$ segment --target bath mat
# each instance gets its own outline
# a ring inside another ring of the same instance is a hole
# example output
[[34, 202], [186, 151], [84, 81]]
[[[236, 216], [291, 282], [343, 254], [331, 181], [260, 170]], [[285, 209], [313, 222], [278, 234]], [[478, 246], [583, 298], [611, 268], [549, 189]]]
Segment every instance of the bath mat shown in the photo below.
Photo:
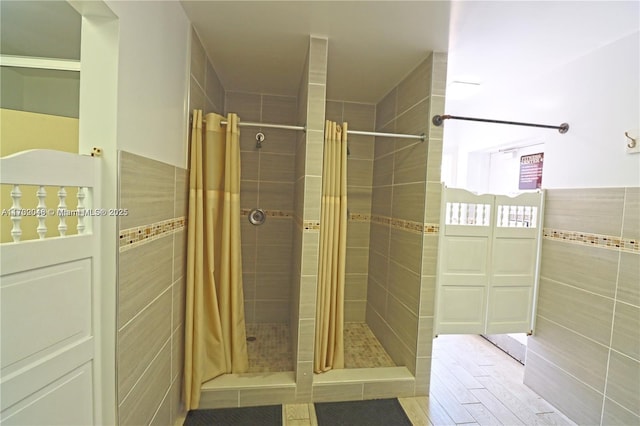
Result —
[[272, 406], [248, 407], [193, 410], [189, 411], [185, 420], [183, 426], [239, 426], [243, 425], [268, 426], [282, 426], [282, 405], [274, 405]]
[[318, 426], [404, 426], [402, 425], [411, 426], [412, 424], [397, 399], [383, 399], [359, 401], [320, 403], [315, 403], [315, 408]]

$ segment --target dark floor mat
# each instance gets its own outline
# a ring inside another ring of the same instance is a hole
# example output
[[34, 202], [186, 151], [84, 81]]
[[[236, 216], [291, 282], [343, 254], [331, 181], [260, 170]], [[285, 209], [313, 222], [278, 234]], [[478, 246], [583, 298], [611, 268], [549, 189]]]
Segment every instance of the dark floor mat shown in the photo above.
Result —
[[183, 426], [242, 426], [246, 425], [257, 426], [282, 426], [282, 405], [274, 405], [272, 406], [246, 407], [236, 408], [229, 408], [198, 410], [192, 410], [188, 413]]
[[384, 399], [360, 401], [321, 403], [315, 403], [315, 408], [317, 420], [319, 426], [395, 426], [412, 425], [404, 411], [398, 400], [394, 399]]

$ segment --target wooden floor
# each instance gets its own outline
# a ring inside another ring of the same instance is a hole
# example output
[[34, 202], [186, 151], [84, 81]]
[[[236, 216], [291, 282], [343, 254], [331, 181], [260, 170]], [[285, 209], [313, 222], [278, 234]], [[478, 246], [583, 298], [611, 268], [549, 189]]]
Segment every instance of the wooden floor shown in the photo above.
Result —
[[[571, 421], [531, 390], [523, 384], [524, 367], [520, 364], [480, 336], [443, 335], [434, 340], [430, 397], [400, 398], [400, 402], [414, 425], [543, 425], [575, 425]], [[283, 422], [285, 426], [317, 425], [313, 404], [291, 404], [283, 406]]]

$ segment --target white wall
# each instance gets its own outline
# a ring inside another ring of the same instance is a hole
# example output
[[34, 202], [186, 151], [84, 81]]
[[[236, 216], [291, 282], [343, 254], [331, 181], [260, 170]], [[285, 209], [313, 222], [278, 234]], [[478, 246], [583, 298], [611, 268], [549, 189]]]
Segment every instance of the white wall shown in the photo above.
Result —
[[541, 77], [500, 93], [492, 93], [466, 101], [464, 115], [556, 125], [566, 122], [571, 126], [569, 132], [563, 135], [554, 130], [464, 122], [447, 122], [445, 130], [445, 152], [448, 137], [460, 144], [452, 153], [455, 164], [451, 186], [473, 188], [477, 179], [470, 153], [491, 145], [482, 140], [488, 133], [497, 146], [525, 140], [543, 140], [545, 144], [545, 159], [542, 188], [582, 188], [640, 186], [640, 154], [628, 155], [625, 150], [626, 142], [624, 132], [640, 127], [640, 32], [636, 32], [595, 50]]
[[178, 1], [122, 1], [108, 0], [107, 4], [119, 18], [118, 103], [118, 149], [123, 150], [183, 168], [187, 167], [187, 130], [188, 126], [187, 99], [189, 76], [189, 45], [190, 23]]
[[79, 100], [79, 73], [71, 71], [66, 71], [42, 69], [18, 68], [2, 67], [0, 71], [0, 80], [2, 80], [2, 99], [1, 104], [3, 108], [69, 117], [78, 118]]
[[16, 70], [10, 67], [0, 67], [0, 107], [8, 109], [19, 110], [23, 110], [23, 78]]
[[[68, 0], [76, 10], [83, 15], [82, 36], [82, 78], [80, 84], [80, 153], [90, 153], [93, 146], [102, 148], [102, 207], [112, 208], [117, 206], [117, 149], [124, 150], [181, 167], [186, 167], [186, 154], [188, 55], [190, 25], [179, 3], [175, 1], [151, 1], [147, 2], [121, 1]], [[102, 235], [115, 237], [101, 239], [101, 262], [97, 267], [101, 269], [99, 303], [95, 313], [99, 313], [101, 336], [95, 376], [98, 386], [97, 424], [116, 425], [116, 362], [115, 358], [116, 310], [117, 229], [115, 218], [105, 217], [100, 222]]]
[[623, 132], [640, 127], [640, 32], [635, 33], [580, 59], [557, 71], [554, 75], [540, 81], [537, 87], [542, 91], [558, 98], [557, 109], [572, 127], [566, 135], [554, 134], [546, 145], [543, 184], [544, 188], [609, 187], [640, 186], [640, 154], [626, 154], [625, 149], [627, 141]]
[[24, 76], [23, 107], [25, 111], [29, 111], [75, 118], [79, 117], [79, 82], [80, 78], [79, 73], [70, 71], [63, 71], [39, 70], [35, 73], [28, 73]]

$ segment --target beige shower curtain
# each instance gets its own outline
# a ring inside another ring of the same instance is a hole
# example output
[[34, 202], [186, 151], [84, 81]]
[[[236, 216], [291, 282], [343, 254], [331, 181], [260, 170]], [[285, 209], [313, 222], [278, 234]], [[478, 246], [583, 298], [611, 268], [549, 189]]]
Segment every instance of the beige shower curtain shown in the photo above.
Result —
[[344, 346], [343, 342], [344, 326], [344, 298], [347, 216], [347, 166], [347, 122], [341, 126], [334, 122], [326, 121], [323, 166], [323, 183], [321, 209], [319, 261], [314, 364], [314, 372], [319, 373], [338, 368], [344, 368]]
[[240, 159], [238, 117], [234, 114], [228, 114], [226, 126], [221, 126], [219, 122], [225, 118], [216, 114], [207, 114], [203, 141], [202, 111], [195, 110], [193, 116], [190, 167], [186, 301], [185, 328], [184, 400], [187, 410], [199, 407], [201, 384], [221, 374], [246, 372], [248, 368], [243, 295], [240, 229]]

